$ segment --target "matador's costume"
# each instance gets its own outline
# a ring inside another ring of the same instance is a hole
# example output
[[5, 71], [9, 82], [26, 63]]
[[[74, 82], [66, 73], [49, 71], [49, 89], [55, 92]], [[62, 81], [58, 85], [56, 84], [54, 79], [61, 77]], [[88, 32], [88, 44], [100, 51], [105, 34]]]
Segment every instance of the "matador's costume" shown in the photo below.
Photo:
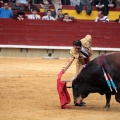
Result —
[[81, 70], [83, 65], [88, 63], [90, 60], [90, 56], [91, 58], [92, 52], [91, 45], [92, 39], [91, 35], [86, 35], [85, 38], [84, 38], [80, 40], [82, 44], [82, 48], [81, 51], [82, 51], [88, 55], [88, 58], [85, 57], [83, 53], [82, 55], [82, 52], [78, 52], [74, 50], [76, 49], [73, 47], [70, 51], [70, 56], [67, 63], [66, 64], [63, 68], [64, 70], [64, 72], [68, 69], [74, 60], [75, 59], [77, 59], [76, 66], [76, 74], [78, 74]]

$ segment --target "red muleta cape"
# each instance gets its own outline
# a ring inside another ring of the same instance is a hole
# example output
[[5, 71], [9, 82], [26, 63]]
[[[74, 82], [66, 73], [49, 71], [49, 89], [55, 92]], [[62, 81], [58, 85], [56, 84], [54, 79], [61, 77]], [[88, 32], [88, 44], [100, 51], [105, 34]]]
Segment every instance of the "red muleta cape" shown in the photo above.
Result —
[[71, 100], [70, 97], [70, 96], [67, 90], [66, 83], [67, 82], [62, 82], [61, 79], [57, 79], [57, 90], [59, 95], [60, 103], [61, 108], [69, 108], [71, 107], [65, 105], [68, 104], [69, 104]]

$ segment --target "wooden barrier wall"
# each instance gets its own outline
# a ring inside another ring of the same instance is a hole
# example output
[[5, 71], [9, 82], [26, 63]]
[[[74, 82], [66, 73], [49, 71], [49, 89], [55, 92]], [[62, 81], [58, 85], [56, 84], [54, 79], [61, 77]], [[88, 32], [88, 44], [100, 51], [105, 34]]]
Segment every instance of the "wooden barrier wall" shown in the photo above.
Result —
[[82, 38], [87, 34], [91, 34], [93, 38], [93, 40], [92, 47], [96, 47], [115, 48], [120, 48], [120, 24], [118, 23], [113, 22], [103, 23], [96, 23], [92, 21], [78, 21], [70, 23], [68, 23], [61, 21], [54, 21], [34, 20], [28, 20], [20, 21], [12, 19], [0, 19], [0, 45], [28, 45], [47, 46], [71, 46], [73, 40], [77, 40]]

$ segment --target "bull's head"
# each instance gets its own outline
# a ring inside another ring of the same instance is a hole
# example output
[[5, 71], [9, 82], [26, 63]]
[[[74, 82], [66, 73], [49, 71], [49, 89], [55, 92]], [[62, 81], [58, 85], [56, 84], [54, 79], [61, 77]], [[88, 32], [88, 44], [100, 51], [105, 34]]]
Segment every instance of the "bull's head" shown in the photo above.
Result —
[[75, 103], [79, 100], [80, 101], [84, 98], [86, 98], [88, 96], [89, 92], [87, 92], [87, 86], [83, 80], [83, 79], [78, 76], [77, 78], [73, 80], [72, 85], [73, 95], [74, 99], [74, 103]]
[[77, 100], [80, 96], [79, 86], [77, 85], [79, 85], [77, 81], [77, 77], [72, 83], [72, 87], [74, 100], [74, 102], [75, 104]]

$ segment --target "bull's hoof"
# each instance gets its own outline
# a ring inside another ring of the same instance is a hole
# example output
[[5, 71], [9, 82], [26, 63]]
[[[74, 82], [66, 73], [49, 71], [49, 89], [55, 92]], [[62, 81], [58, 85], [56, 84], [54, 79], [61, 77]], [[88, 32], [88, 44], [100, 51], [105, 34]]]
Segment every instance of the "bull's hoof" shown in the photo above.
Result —
[[104, 106], [103, 109], [104, 111], [108, 111], [110, 108], [110, 106]]
[[77, 103], [73, 104], [76, 106], [79, 106], [79, 104]]

